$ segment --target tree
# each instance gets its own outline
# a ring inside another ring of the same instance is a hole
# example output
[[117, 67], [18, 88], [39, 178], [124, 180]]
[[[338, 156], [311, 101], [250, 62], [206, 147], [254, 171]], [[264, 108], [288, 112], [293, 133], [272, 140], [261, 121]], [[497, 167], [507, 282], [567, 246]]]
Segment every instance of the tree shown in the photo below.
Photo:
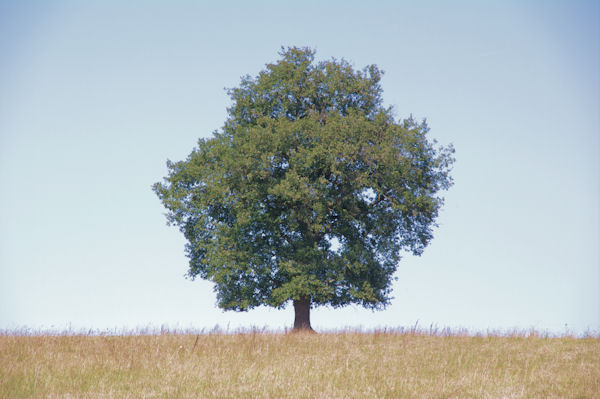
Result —
[[282, 48], [280, 60], [268, 66], [255, 77], [243, 76], [240, 86], [228, 91], [232, 102], [225, 125], [209, 139], [200, 139], [198, 145], [184, 161], [167, 163], [169, 173], [162, 183], [157, 183], [152, 187], [167, 209], [168, 222], [179, 227], [187, 240], [186, 251], [189, 258], [189, 278], [200, 277], [214, 282], [219, 308], [244, 311], [260, 305], [282, 308], [291, 300], [295, 310], [294, 330], [310, 329], [310, 308], [323, 305], [337, 307], [355, 303], [374, 309], [383, 308], [390, 300], [391, 284], [402, 249], [419, 256], [432, 238], [432, 232], [443, 199], [436, 194], [451, 185], [452, 147], [438, 147], [426, 137], [428, 128], [425, 122], [417, 123], [412, 117], [396, 122], [391, 109], [382, 107], [381, 71], [374, 64], [357, 72], [346, 60], [314, 61], [315, 52], [309, 48]]

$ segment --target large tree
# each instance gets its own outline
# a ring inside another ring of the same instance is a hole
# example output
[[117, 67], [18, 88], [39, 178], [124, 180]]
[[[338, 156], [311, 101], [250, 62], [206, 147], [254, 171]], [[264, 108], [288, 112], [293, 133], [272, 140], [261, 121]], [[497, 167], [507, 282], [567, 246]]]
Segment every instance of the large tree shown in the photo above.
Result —
[[443, 199], [437, 193], [451, 185], [452, 147], [440, 147], [426, 137], [428, 128], [425, 122], [418, 123], [412, 118], [396, 121], [391, 110], [382, 106], [381, 72], [375, 64], [357, 71], [345, 60], [315, 62], [313, 49], [292, 47], [282, 50], [280, 59], [254, 77], [245, 76], [238, 87], [229, 90], [232, 102], [225, 125], [209, 139], [200, 139], [198, 145], [184, 161], [167, 163], [169, 173], [162, 183], [157, 183], [152, 187], [166, 208], [169, 223], [178, 226], [187, 239], [186, 251], [190, 260], [188, 275], [192, 278], [199, 276], [214, 283], [219, 308], [242, 311], [261, 305], [282, 308], [291, 300], [295, 309], [294, 329], [310, 329], [310, 308], [319, 305], [342, 306], [355, 303], [371, 308], [383, 308], [390, 300], [391, 284], [402, 249], [419, 256], [432, 238], [432, 232]]

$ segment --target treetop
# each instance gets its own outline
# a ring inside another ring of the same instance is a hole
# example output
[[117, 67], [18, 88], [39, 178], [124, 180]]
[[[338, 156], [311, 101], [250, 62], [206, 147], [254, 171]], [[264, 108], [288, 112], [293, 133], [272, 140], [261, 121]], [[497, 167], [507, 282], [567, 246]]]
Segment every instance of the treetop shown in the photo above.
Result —
[[228, 111], [230, 118], [238, 123], [252, 123], [262, 116], [277, 119], [283, 117], [294, 120], [307, 116], [311, 113], [328, 114], [336, 112], [345, 117], [352, 109], [372, 118], [376, 112], [380, 110], [382, 102], [380, 80], [383, 73], [375, 64], [356, 72], [346, 60], [339, 61], [333, 60], [314, 63], [315, 51], [309, 48], [290, 47], [279, 52], [282, 58], [275, 63], [271, 63], [254, 78], [247, 76], [243, 77], [239, 87], [227, 90], [234, 104]]

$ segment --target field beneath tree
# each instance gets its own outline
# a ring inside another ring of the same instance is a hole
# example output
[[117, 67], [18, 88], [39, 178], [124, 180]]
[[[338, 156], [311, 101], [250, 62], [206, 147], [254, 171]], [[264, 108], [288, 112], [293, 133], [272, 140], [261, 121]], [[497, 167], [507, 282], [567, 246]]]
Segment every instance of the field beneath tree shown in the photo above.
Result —
[[20, 335], [8, 333], [0, 334], [0, 398], [600, 398], [600, 338], [544, 337], [534, 334], [503, 336], [483, 336], [395, 331], [368, 333], [351, 332], [314, 334], [293, 334], [260, 332], [233, 334], [218, 333], [194, 334], [172, 333], [132, 335]]

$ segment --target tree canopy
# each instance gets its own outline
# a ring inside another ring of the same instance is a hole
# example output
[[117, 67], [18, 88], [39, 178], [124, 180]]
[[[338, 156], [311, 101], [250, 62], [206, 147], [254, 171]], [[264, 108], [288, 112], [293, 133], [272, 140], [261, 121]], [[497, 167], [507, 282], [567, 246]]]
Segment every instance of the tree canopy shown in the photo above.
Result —
[[280, 51], [281, 58], [254, 77], [243, 77], [239, 86], [228, 91], [232, 101], [224, 126], [208, 139], [201, 139], [186, 160], [167, 163], [169, 173], [162, 183], [152, 186], [167, 210], [168, 222], [179, 227], [187, 240], [186, 251], [190, 261], [188, 275], [210, 280], [215, 284], [218, 304], [222, 309], [247, 310], [260, 305], [282, 307], [291, 300], [296, 308], [296, 328], [310, 327], [310, 321], [298, 321], [298, 309], [321, 305], [340, 306], [355, 303], [371, 308], [380, 308], [389, 303], [393, 276], [403, 250], [419, 256], [431, 240], [443, 198], [437, 194], [451, 185], [450, 171], [454, 160], [452, 146], [442, 147], [427, 138], [428, 124], [410, 118], [396, 121], [391, 110], [382, 105], [381, 71], [374, 64], [357, 71], [345, 60], [315, 61], [315, 53], [312, 49], [291, 47]]

